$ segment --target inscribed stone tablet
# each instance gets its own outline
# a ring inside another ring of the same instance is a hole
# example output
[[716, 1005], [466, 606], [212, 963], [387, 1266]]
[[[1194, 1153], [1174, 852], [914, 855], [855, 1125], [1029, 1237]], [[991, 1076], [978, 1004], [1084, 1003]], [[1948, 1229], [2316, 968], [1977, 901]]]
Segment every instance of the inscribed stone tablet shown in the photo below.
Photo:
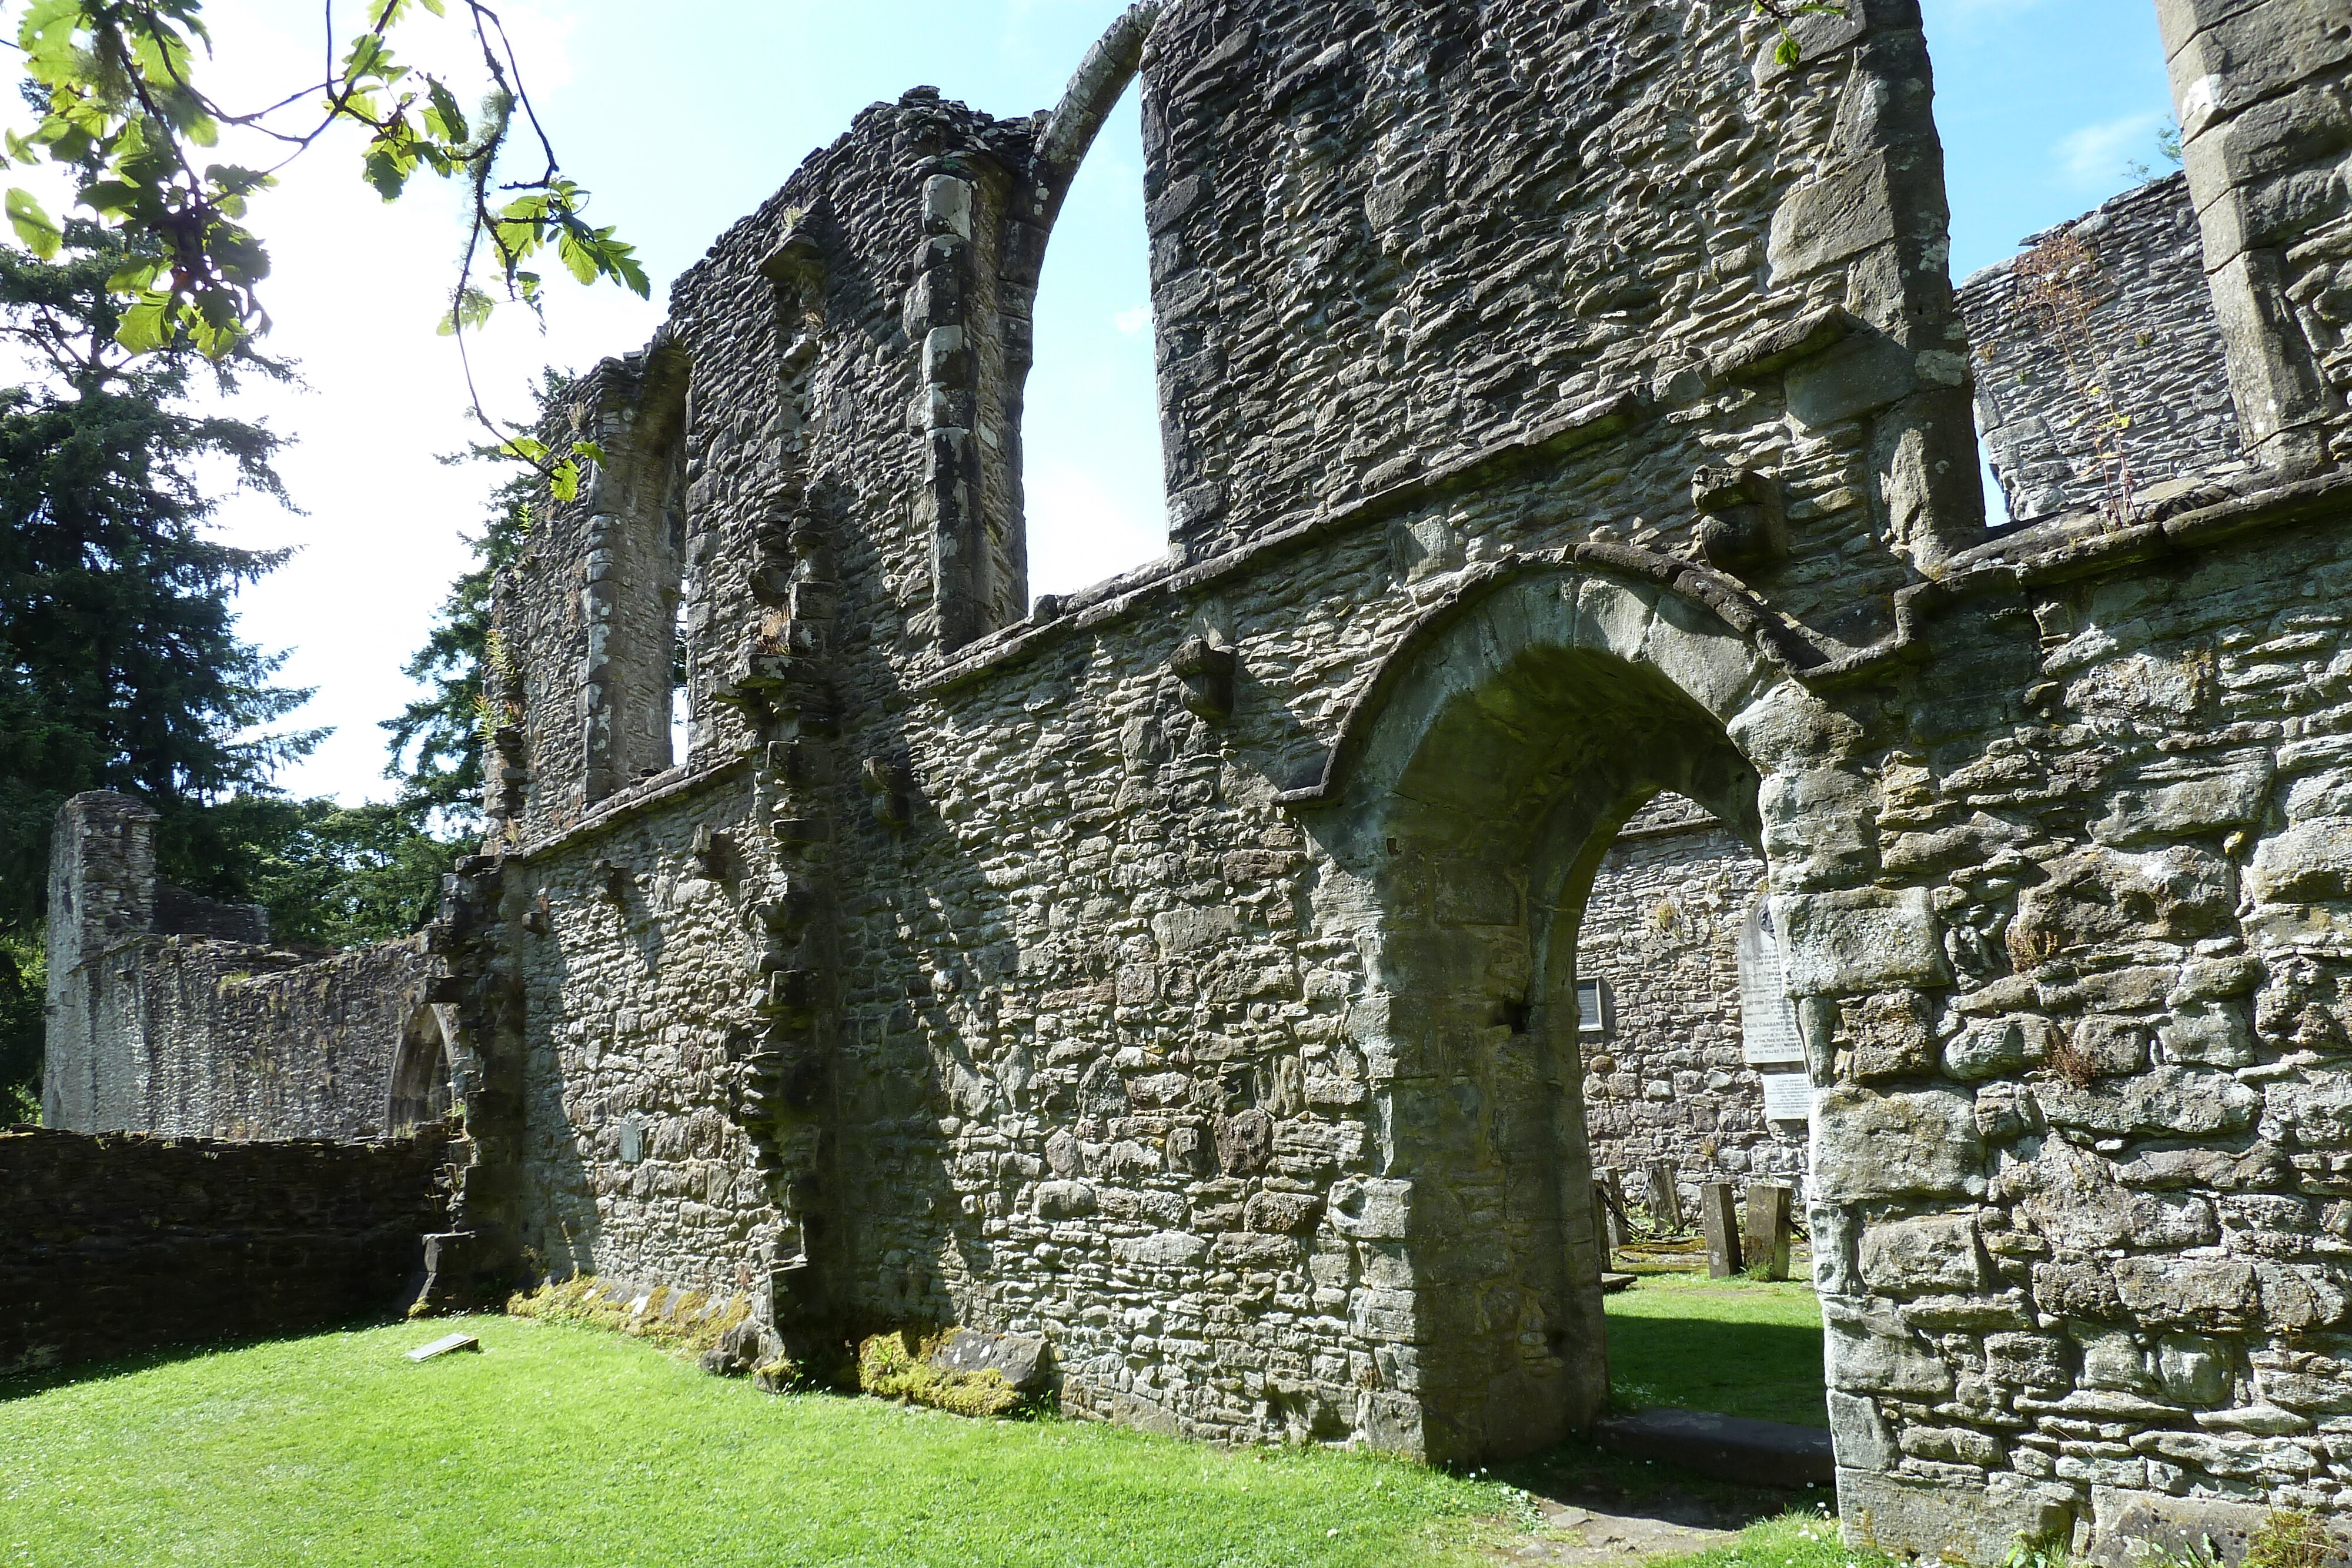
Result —
[[1813, 1091], [1808, 1076], [1804, 1071], [1764, 1071], [1762, 1075], [1765, 1113], [1769, 1120], [1810, 1121], [1813, 1113]]
[[1759, 896], [1743, 921], [1737, 949], [1740, 991], [1743, 1058], [1750, 1066], [1802, 1065], [1805, 1058], [1793, 1007], [1786, 994], [1778, 945], [1772, 928], [1769, 901]]

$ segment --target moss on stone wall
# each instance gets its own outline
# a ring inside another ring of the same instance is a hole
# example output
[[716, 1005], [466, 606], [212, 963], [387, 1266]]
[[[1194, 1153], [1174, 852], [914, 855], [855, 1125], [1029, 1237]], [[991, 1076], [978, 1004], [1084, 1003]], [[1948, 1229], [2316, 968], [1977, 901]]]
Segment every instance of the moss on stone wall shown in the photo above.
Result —
[[974, 1371], [943, 1370], [931, 1364], [941, 1341], [939, 1337], [922, 1339], [910, 1349], [906, 1335], [895, 1333], [872, 1336], [861, 1342], [857, 1359], [860, 1390], [873, 1396], [912, 1402], [968, 1416], [998, 1417], [1013, 1412], [1020, 1403], [1019, 1392], [998, 1372], [991, 1368]]
[[584, 1274], [564, 1282], [547, 1281], [534, 1291], [513, 1294], [505, 1305], [508, 1314], [549, 1322], [597, 1328], [646, 1339], [668, 1348], [699, 1354], [714, 1348], [724, 1335], [751, 1318], [751, 1298], [740, 1294], [720, 1297], [698, 1291], [676, 1291], [664, 1285], [639, 1292]]

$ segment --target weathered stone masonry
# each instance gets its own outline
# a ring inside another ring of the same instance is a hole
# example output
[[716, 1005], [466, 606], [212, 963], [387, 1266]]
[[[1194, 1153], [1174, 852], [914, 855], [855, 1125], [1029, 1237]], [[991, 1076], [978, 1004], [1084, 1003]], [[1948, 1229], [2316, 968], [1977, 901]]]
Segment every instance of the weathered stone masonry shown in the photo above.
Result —
[[[2337, 0], [2166, 0], [2189, 172], [2236, 436], [2203, 420], [2151, 460], [2195, 479], [2130, 517], [2061, 509], [1986, 538], [1923, 41], [1907, 0], [1804, 19], [1792, 70], [1746, 6], [1175, 0], [1128, 13], [1050, 114], [999, 122], [922, 89], [870, 109], [680, 279], [656, 343], [592, 377], [578, 415], [610, 459], [500, 581], [495, 829], [440, 943], [469, 1062], [467, 1219], [484, 1262], [756, 1292], [782, 1341], [947, 1321], [1046, 1337], [1067, 1408], [1196, 1437], [1365, 1442], [1442, 1460], [1524, 1451], [1588, 1423], [1606, 1391], [1575, 964], [1588, 894], [1620, 828], [1661, 790], [1691, 799], [1761, 861], [1818, 1103], [1808, 1194], [1847, 1528], [1887, 1546], [1995, 1559], [2020, 1528], [2113, 1536], [2126, 1512], [2279, 1501], [2341, 1515], [2352, 1445], [2352, 651], [2329, 246], [2345, 215], [2333, 93], [2352, 46]], [[1172, 553], [1087, 594], [1025, 605], [1017, 457], [1030, 293], [1066, 175], [1131, 74], [1140, 72]], [[689, 754], [625, 739], [666, 672], [669, 604], [684, 604]]]

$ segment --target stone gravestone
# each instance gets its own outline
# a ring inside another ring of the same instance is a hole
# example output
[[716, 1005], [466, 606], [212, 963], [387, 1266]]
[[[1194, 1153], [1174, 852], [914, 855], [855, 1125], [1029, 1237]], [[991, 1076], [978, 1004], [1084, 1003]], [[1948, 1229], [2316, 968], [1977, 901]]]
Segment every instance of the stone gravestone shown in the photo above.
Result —
[[1624, 1197], [1621, 1173], [1613, 1167], [1601, 1167], [1595, 1170], [1595, 1197], [1599, 1224], [1597, 1228], [1603, 1238], [1606, 1252], [1612, 1255], [1629, 1240]]
[[1683, 1221], [1679, 1200], [1678, 1174], [1673, 1161], [1653, 1160], [1646, 1166], [1647, 1182], [1646, 1204], [1653, 1228], [1661, 1234], [1675, 1234], [1682, 1230]]
[[1791, 1188], [1780, 1184], [1759, 1183], [1751, 1185], [1748, 1193], [1745, 1233], [1742, 1245], [1743, 1255], [1749, 1267], [1760, 1267], [1765, 1280], [1783, 1281], [1789, 1278], [1792, 1197]]
[[1706, 1245], [1710, 1278], [1725, 1278], [1741, 1270], [1741, 1250], [1734, 1186], [1729, 1182], [1712, 1182], [1702, 1185], [1700, 1195], [1701, 1224]]

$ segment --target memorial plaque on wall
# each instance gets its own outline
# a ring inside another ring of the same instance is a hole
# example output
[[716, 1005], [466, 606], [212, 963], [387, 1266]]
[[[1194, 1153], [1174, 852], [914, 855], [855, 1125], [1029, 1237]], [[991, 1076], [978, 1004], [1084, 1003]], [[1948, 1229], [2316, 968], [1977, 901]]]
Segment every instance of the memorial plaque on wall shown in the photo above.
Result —
[[1768, 897], [1759, 896], [1742, 922], [1738, 946], [1738, 967], [1740, 993], [1743, 1060], [1751, 1066], [1803, 1066], [1805, 1059], [1793, 1006], [1787, 996]]
[[1802, 1070], [1792, 1071], [1781, 1070], [1761, 1071], [1765, 1116], [1769, 1121], [1811, 1121], [1813, 1113], [1814, 1092], [1808, 1074]]

